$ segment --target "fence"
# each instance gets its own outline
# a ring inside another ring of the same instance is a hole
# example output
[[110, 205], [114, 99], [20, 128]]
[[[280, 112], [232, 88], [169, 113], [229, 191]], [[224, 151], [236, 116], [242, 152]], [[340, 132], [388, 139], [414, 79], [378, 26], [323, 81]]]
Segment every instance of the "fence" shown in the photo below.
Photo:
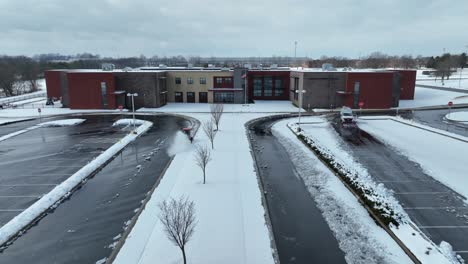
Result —
[[0, 104], [7, 104], [11, 103], [25, 100], [34, 98], [45, 97], [47, 96], [47, 94], [44, 90], [44, 92], [35, 92], [33, 93], [16, 96], [1, 98], [0, 99]]

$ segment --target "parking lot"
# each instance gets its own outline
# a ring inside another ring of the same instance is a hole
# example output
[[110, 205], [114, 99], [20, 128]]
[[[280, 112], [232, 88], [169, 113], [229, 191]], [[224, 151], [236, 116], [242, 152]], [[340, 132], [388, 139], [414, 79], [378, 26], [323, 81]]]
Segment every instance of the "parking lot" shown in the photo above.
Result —
[[[86, 121], [78, 126], [68, 127], [57, 127], [39, 128], [0, 142], [0, 226], [2, 226], [41, 197], [70, 176], [99, 154], [124, 136], [125, 132], [112, 127], [114, 116], [85, 116]], [[17, 131], [33, 125], [38, 121], [30, 121], [1, 126], [1, 133]]]
[[386, 187], [394, 191], [395, 196], [400, 202], [410, 217], [423, 232], [434, 242], [438, 244], [442, 241], [449, 242], [453, 247], [455, 252], [468, 261], [468, 208], [462, 196], [425, 173], [418, 164], [393, 150], [364, 131], [360, 132], [354, 140], [346, 140], [346, 146], [352, 153], [359, 163], [363, 165], [377, 182], [383, 183]]

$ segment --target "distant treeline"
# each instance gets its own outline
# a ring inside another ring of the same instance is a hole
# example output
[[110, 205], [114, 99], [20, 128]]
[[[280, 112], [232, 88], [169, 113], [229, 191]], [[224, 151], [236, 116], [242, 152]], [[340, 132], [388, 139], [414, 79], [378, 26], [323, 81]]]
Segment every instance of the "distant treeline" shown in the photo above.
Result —
[[36, 55], [32, 57], [20, 56], [0, 56], [0, 95], [9, 96], [19, 94], [15, 89], [15, 84], [19, 82], [28, 83], [31, 88], [30, 91], [35, 91], [37, 87], [36, 80], [43, 77], [44, 70], [55, 69], [100, 69], [103, 63], [110, 63], [121, 69], [128, 67], [132, 68], [157, 66], [161, 65], [181, 67], [191, 65], [195, 67], [206, 67], [210, 65], [218, 67], [241, 67], [248, 63], [253, 67], [268, 67], [272, 65], [320, 68], [325, 63], [330, 63], [336, 68], [398, 68], [411, 69], [425, 67], [434, 69], [434, 75], [443, 78], [448, 78], [455, 68], [465, 67], [467, 63], [467, 57], [466, 53], [454, 55], [448, 53], [434, 57], [412, 56], [408, 55], [398, 56], [391, 56], [377, 51], [363, 58], [353, 59], [342, 57], [322, 57], [318, 59], [303, 57], [274, 56], [270, 57], [207, 57], [193, 56], [187, 57], [181, 56], [161, 57], [157, 56], [149, 57], [144, 56], [119, 58], [103, 57], [89, 53], [85, 53], [74, 55], [64, 55], [53, 53]]

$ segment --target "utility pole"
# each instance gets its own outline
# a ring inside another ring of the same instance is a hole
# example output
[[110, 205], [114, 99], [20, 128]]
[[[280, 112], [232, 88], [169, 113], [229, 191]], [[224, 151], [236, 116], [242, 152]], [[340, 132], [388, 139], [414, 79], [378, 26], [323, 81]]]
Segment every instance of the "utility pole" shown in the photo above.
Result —
[[136, 133], [135, 128], [136, 127], [135, 120], [135, 114], [134, 101], [134, 97], [139, 95], [137, 94], [139, 93], [128, 93], [127, 95], [129, 98], [130, 96], [132, 101], [132, 105], [133, 121], [133, 131], [134, 129], [133, 133]]
[[297, 60], [297, 41], [295, 41], [294, 44], [295, 44], [294, 55], [294, 64], [296, 64]]

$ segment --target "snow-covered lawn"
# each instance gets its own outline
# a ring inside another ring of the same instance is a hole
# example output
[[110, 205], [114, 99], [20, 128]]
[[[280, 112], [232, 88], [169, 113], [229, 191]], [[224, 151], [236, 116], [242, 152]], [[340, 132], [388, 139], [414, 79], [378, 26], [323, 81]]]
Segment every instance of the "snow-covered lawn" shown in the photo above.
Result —
[[[255, 104], [249, 104], [245, 105], [241, 104], [224, 104], [224, 113], [239, 113], [243, 112], [248, 113], [274, 113], [297, 112], [298, 108], [293, 105], [290, 101], [255, 101]], [[137, 111], [150, 112], [156, 112], [179, 113], [209, 113], [211, 104], [195, 103], [168, 103], [168, 104], [159, 108], [141, 108]]]
[[[202, 172], [194, 161], [194, 145], [209, 145], [208, 139], [201, 128], [191, 145], [183, 133], [177, 135], [168, 153], [175, 157], [128, 237], [114, 262], [127, 264], [138, 263], [181, 263], [182, 257], [180, 250], [167, 239], [158, 216], [160, 212], [157, 204], [170, 197], [186, 196], [195, 203], [197, 223], [193, 237], [186, 247], [188, 263], [220, 263], [227, 264], [250, 263], [254, 264], [274, 263], [269, 233], [265, 218], [265, 209], [262, 205], [262, 199], [244, 125], [248, 121], [266, 114], [258, 114], [224, 113], [221, 119], [220, 130], [216, 136], [212, 153], [212, 160], [207, 167], [206, 184], [202, 184]], [[203, 122], [210, 118], [209, 114], [186, 114]], [[190, 105], [185, 104], [184, 112], [192, 109]]]
[[84, 119], [66, 119], [62, 120], [57, 120], [46, 122], [41, 123], [22, 130], [17, 131], [0, 137], [0, 142], [5, 140], [19, 135], [30, 131], [41, 127], [54, 127], [67, 126], [71, 126], [80, 124], [86, 120]]
[[[84, 180], [92, 173], [115, 155], [131, 142], [135, 140], [139, 136], [144, 133], [153, 125], [152, 122], [146, 121], [143, 125], [139, 126], [135, 133], [130, 133], [105, 151], [100, 155], [79, 170], [42, 197], [40, 199], [0, 228], [0, 244], [6, 243], [9, 239], [13, 237], [30, 223], [50, 208], [58, 205], [63, 198], [69, 196], [72, 190]], [[69, 122], [59, 122], [61, 125]]]
[[[468, 180], [466, 167], [468, 148], [468, 143], [454, 139], [455, 135], [435, 128], [430, 128], [431, 130], [443, 134], [448, 134], [450, 137], [445, 136], [404, 124], [391, 120], [370, 120], [360, 119], [358, 123], [360, 128], [371, 134], [397, 150], [415, 162], [419, 164], [428, 175], [443, 183], [464, 196], [468, 198]], [[458, 135], [457, 138], [468, 139]]]
[[[303, 122], [313, 122], [317, 124], [305, 124], [301, 126], [307, 136], [311, 138], [319, 144], [325, 146], [337, 159], [340, 163], [344, 164], [350, 169], [359, 173], [359, 181], [365, 186], [367, 186], [387, 199], [393, 207], [395, 211], [404, 216], [398, 228], [392, 225], [389, 226], [392, 231], [412, 252], [422, 263], [450, 263], [447, 257], [443, 254], [441, 250], [433, 250], [429, 256], [425, 253], [428, 247], [439, 249], [438, 247], [425, 237], [421, 231], [414, 225], [393, 195], [386, 187], [381, 184], [376, 184], [372, 177], [363, 166], [354, 159], [347, 149], [343, 147], [345, 145], [341, 139], [328, 122], [324, 118], [316, 117], [306, 117]], [[377, 249], [388, 250], [391, 252], [399, 252], [396, 247], [392, 242], [389, 236], [385, 236], [385, 232], [379, 235], [368, 231], [378, 228], [367, 214], [367, 218], [363, 215], [355, 214], [361, 218], [354, 220], [363, 224], [362, 229], [362, 233], [355, 231], [360, 239], [370, 241]], [[354, 196], [352, 200], [348, 200], [349, 210], [356, 210], [360, 206]], [[332, 218], [327, 218], [331, 227], [337, 228], [335, 232], [346, 230], [347, 226], [342, 226], [338, 229]], [[283, 132], [284, 136], [289, 138], [290, 142], [299, 142], [291, 132], [289, 136], [286, 132]], [[304, 160], [306, 154], [301, 154], [297, 162], [298, 167]], [[315, 156], [309, 154], [312, 160], [315, 160], [315, 167], [321, 166]], [[393, 258], [402, 257], [401, 253], [394, 256], [389, 255], [386, 257]], [[306, 171], [304, 178], [307, 183], [308, 176]], [[328, 172], [329, 178], [335, 177], [332, 173]], [[334, 194], [340, 196], [341, 191], [335, 191]], [[284, 143], [285, 146], [288, 150], [288, 143]], [[395, 134], [395, 129], [391, 129], [392, 133]], [[323, 203], [329, 203], [328, 198]], [[321, 171], [327, 170], [324, 166]], [[308, 149], [304, 147], [304, 153]], [[349, 250], [353, 252], [352, 246]], [[383, 253], [383, 257], [388, 253]], [[400, 261], [395, 262], [400, 263]]]
[[[90, 113], [96, 112], [103, 113], [109, 112], [110, 113], [116, 113], [120, 112], [117, 108], [116, 110], [94, 109], [75, 109], [73, 110], [69, 108], [60, 108], [60, 105], [56, 105], [54, 106], [47, 106], [41, 109], [41, 117], [69, 114]], [[10, 109], [6, 109], [0, 110], [0, 120], [7, 119], [15, 118], [19, 119], [24, 118], [24, 119], [31, 118], [39, 118], [38, 108], [26, 108], [22, 109], [22, 108], [13, 109], [9, 108]]]
[[[417, 79], [416, 84], [427, 85], [438, 86], [442, 87], [453, 88], [468, 89], [468, 69], [463, 69], [460, 76], [460, 69], [457, 69], [457, 72], [455, 72], [450, 76], [449, 80], [444, 80], [443, 83], [440, 77], [436, 79], [435, 77], [431, 77], [427, 75], [422, 75], [422, 70], [418, 70], [417, 73]], [[460, 77], [461, 75], [461, 79], [460, 81]]]
[[416, 86], [415, 91], [415, 95], [414, 100], [400, 100], [399, 107], [402, 108], [420, 107], [429, 106], [438, 106], [442, 105], [446, 106], [450, 100], [455, 104], [468, 104], [468, 94], [462, 93], [452, 92], [420, 87]]
[[461, 122], [468, 122], [468, 112], [455, 112], [448, 114], [444, 117], [447, 119], [452, 121]]

